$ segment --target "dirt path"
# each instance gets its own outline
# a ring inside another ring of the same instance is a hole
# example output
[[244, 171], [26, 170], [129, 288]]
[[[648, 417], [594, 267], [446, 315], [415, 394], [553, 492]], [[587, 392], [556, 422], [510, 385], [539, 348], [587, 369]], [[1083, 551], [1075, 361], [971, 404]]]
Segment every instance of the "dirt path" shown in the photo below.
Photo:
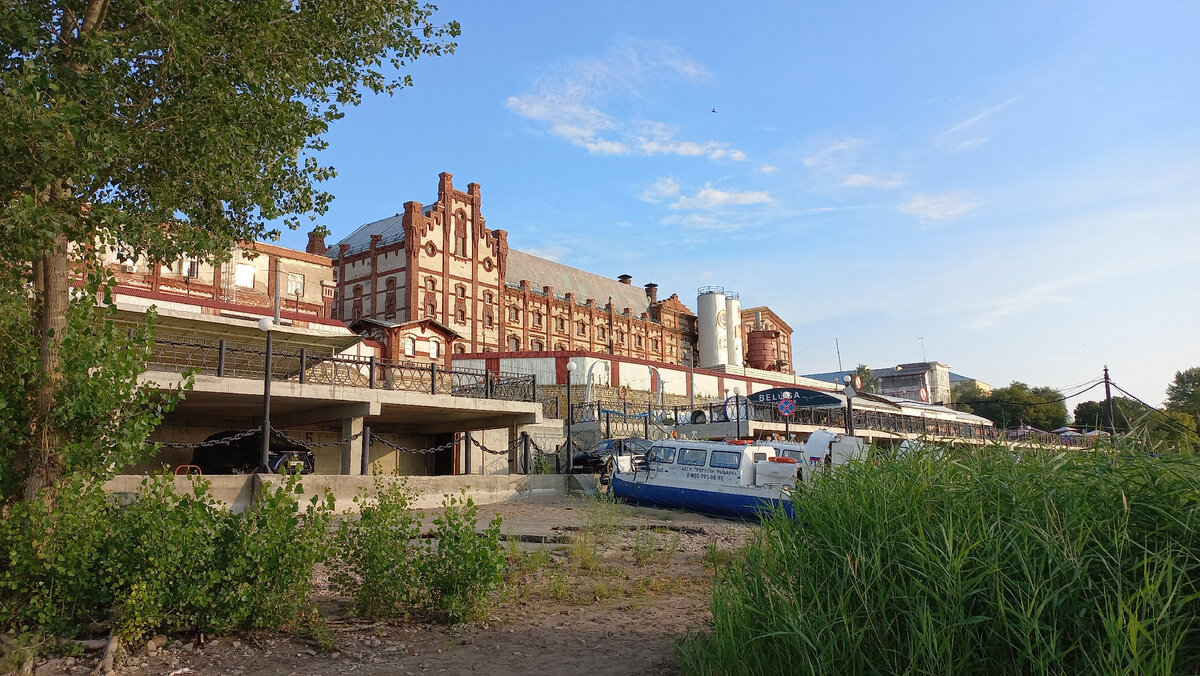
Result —
[[[178, 637], [156, 652], [128, 657], [117, 672], [123, 675], [307, 675], [344, 673], [370, 675], [397, 674], [493, 674], [499, 676], [538, 674], [660, 675], [676, 673], [673, 654], [676, 643], [688, 631], [702, 630], [708, 622], [712, 551], [733, 549], [751, 534], [750, 526], [687, 514], [610, 505], [569, 498], [544, 498], [531, 501], [480, 506], [480, 525], [500, 514], [509, 549], [510, 575], [485, 622], [449, 627], [432, 623], [361, 622], [345, 614], [346, 602], [332, 593], [321, 573], [314, 582], [313, 599], [320, 605], [334, 638], [331, 651], [319, 654], [315, 641], [289, 634], [223, 636], [198, 645], [193, 637]], [[54, 660], [39, 667], [37, 674], [88, 673], [95, 661], [86, 657], [72, 660]]]

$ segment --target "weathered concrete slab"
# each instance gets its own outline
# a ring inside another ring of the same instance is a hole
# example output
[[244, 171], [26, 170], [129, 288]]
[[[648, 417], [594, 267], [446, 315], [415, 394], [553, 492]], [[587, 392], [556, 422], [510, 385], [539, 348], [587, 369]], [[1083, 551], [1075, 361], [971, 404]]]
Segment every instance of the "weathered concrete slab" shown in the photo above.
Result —
[[[422, 509], [440, 507], [446, 494], [458, 496], [464, 488], [476, 504], [516, 501], [537, 497], [566, 495], [569, 489], [579, 491], [578, 482], [583, 477], [563, 475], [457, 475], [453, 476], [402, 476], [417, 496], [412, 507]], [[284, 479], [280, 475], [211, 475], [203, 477], [212, 483], [210, 492], [219, 502], [236, 512], [243, 512], [259, 497], [264, 486], [280, 485]], [[326, 489], [333, 495], [337, 512], [354, 511], [354, 499], [361, 491], [371, 496], [375, 493], [373, 476], [312, 474], [304, 477], [302, 501], [325, 494]], [[145, 475], [119, 475], [105, 484], [105, 490], [127, 500], [134, 500]], [[180, 476], [175, 478], [176, 491], [192, 495], [192, 478]], [[575, 482], [573, 489], [568, 482]]]

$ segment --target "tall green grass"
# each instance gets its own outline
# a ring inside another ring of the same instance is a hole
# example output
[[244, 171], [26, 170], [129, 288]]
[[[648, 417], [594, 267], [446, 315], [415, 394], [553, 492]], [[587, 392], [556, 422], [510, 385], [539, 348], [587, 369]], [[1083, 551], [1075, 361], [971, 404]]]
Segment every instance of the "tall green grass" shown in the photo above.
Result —
[[777, 516], [765, 520], [756, 540], [720, 571], [713, 588], [711, 632], [689, 636], [679, 647], [680, 666], [688, 674], [1179, 674], [1200, 672], [1200, 460], [1193, 457], [1154, 458], [1144, 454], [1070, 454], [1037, 452], [1016, 456], [1001, 447], [961, 455], [941, 454], [851, 464], [815, 480], [795, 495], [799, 519]]

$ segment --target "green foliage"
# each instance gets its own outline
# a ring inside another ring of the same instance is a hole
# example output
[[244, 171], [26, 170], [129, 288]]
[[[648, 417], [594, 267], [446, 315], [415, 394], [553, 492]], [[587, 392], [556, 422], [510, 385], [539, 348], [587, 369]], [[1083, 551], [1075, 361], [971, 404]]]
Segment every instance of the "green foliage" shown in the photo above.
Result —
[[478, 508], [464, 490], [460, 496], [445, 495], [442, 514], [433, 520], [433, 540], [426, 546], [421, 565], [422, 580], [428, 591], [428, 604], [431, 609], [444, 613], [450, 622], [457, 623], [477, 618], [485, 608], [489, 595], [503, 580], [506, 561], [500, 539], [501, 518], [497, 515], [482, 533], [476, 533]]
[[0, 545], [10, 554], [7, 563], [0, 564], [0, 631], [31, 631], [71, 636], [87, 623], [112, 619], [115, 632], [130, 640], [158, 631], [185, 628], [214, 633], [238, 626], [249, 629], [278, 627], [293, 621], [303, 609], [315, 563], [324, 557], [331, 509], [331, 497], [323, 504], [315, 499], [302, 510], [298, 501], [299, 477], [288, 477], [283, 485], [265, 490], [261, 501], [240, 516], [223, 509], [208, 493], [209, 482], [193, 477], [192, 494], [177, 493], [173, 477], [157, 476], [144, 480], [137, 500], [123, 507], [109, 500], [98, 486], [75, 479], [61, 490], [57, 502], [36, 501], [15, 503], [0, 525]]
[[403, 617], [420, 600], [421, 589], [418, 553], [411, 543], [420, 536], [421, 522], [411, 510], [412, 493], [405, 481], [374, 475], [376, 497], [370, 500], [364, 492], [355, 498], [359, 511], [358, 516], [348, 515], [340, 522], [334, 537], [334, 559], [332, 567], [332, 580], [336, 589], [351, 598], [356, 613], [373, 618]]
[[879, 393], [881, 384], [879, 379], [874, 375], [869, 367], [864, 364], [859, 364], [856, 368], [855, 373], [860, 377], [862, 384], [861, 392], [872, 393]]
[[1200, 424], [1200, 366], [1176, 372], [1172, 383], [1167, 386], [1167, 409], [1189, 414]]
[[[964, 399], [960, 402], [971, 408], [973, 413], [991, 420], [1000, 428], [1011, 428], [1023, 424], [1047, 431], [1063, 426], [1067, 420], [1067, 410], [1061, 394], [1050, 387], [1031, 387], [1023, 383], [1015, 381], [1008, 386], [993, 390], [990, 394], [973, 399]], [[960, 405], [960, 410], [967, 410]]]
[[99, 11], [88, 20], [78, 3], [36, 0], [7, 7], [0, 39], [0, 191], [0, 235], [9, 246], [8, 255], [22, 261], [34, 261], [60, 231], [74, 242], [89, 242], [98, 235], [127, 252], [170, 261], [183, 254], [216, 255], [236, 242], [258, 239], [276, 218], [295, 228], [300, 213], [325, 211], [331, 196], [312, 187], [335, 174], [305, 153], [324, 148], [327, 127], [367, 93], [390, 93], [410, 82], [400, 70], [418, 57], [453, 52], [458, 23], [432, 24], [434, 7], [411, 0], [346, 3], [322, 0], [300, 3], [254, 0], [236, 2], [180, 3], [155, 0], [95, 4]]
[[[98, 294], [103, 300], [111, 294], [112, 277], [95, 273], [86, 280], [86, 287], [72, 298], [67, 315], [67, 333], [62, 340], [62, 382], [50, 420], [58, 441], [57, 447], [63, 475], [79, 474], [88, 481], [105, 481], [122, 468], [151, 456], [155, 450], [144, 441], [192, 384], [188, 374], [179, 387], [162, 389], [137, 382], [153, 344], [155, 312], [148, 312], [144, 325], [131, 329], [113, 323], [118, 311], [114, 305], [97, 303]], [[29, 395], [43, 377], [37, 369], [38, 350], [28, 297], [5, 295], [0, 301], [0, 354], [8, 366], [0, 371], [0, 501], [12, 500], [20, 478], [14, 465], [16, 449], [31, 442], [33, 408]]]
[[683, 673], [711, 674], [813, 673], [978, 674], [1172, 674], [1193, 673], [1200, 657], [1200, 459], [1154, 457], [1145, 452], [1066, 454], [1038, 452], [1016, 456], [1001, 446], [959, 456], [950, 451], [851, 464], [814, 480], [793, 497], [803, 520], [767, 519], [754, 542], [719, 571], [712, 598], [713, 632], [690, 637], [679, 648]]

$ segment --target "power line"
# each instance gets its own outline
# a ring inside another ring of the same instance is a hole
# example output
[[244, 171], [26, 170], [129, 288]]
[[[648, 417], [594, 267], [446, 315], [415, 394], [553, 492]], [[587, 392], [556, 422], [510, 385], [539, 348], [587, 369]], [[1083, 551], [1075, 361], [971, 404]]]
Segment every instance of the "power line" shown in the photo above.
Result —
[[1200, 439], [1200, 432], [1189, 428], [1167, 415], [1161, 410], [1148, 404], [1139, 398], [1125, 390], [1113, 381], [1110, 381], [1113, 387], [1141, 405], [1159, 416], [1178, 431], [1182, 431], [1186, 434], [1190, 434]]
[[1060, 398], [1041, 401], [1029, 402], [990, 398], [971, 401], [966, 401], [954, 402], [954, 405], [965, 405], [987, 403], [997, 403], [1014, 405], [1019, 406], [1034, 406], [1046, 404], [1062, 402], [1081, 395], [1103, 383], [1101, 381], [1096, 381], [1088, 387], [1078, 392], [1060, 397]]

